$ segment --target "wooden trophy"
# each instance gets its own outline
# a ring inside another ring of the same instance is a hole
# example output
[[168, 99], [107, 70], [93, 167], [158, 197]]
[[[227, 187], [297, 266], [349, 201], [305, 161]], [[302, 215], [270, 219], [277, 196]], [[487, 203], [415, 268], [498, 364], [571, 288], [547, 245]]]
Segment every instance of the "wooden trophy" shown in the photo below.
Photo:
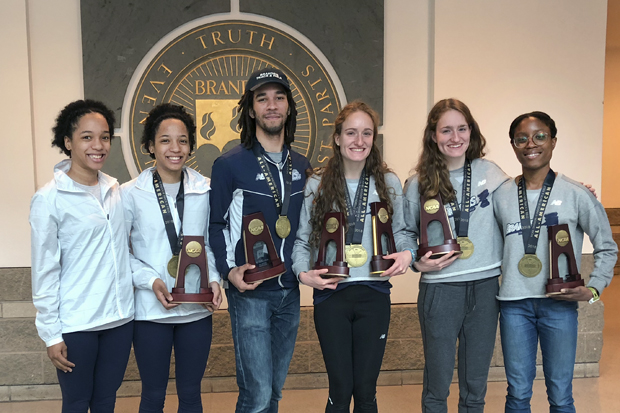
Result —
[[[242, 222], [243, 239], [246, 259], [247, 263], [255, 265], [255, 268], [245, 271], [244, 276], [244, 281], [249, 284], [274, 278], [286, 272], [286, 269], [284, 264], [277, 254], [274, 243], [262, 212], [258, 212], [243, 217]], [[262, 254], [265, 246], [267, 250], [267, 255]], [[258, 253], [254, 252], [258, 247]]]
[[[384, 202], [374, 202], [370, 204], [372, 220], [373, 242], [373, 255], [371, 259], [371, 274], [381, 274], [393, 265], [396, 260], [383, 258], [384, 255], [395, 253], [396, 251], [392, 227], [392, 221], [387, 211], [387, 204]], [[386, 251], [383, 250], [383, 246], [382, 239], [385, 234], [387, 242]]]
[[[573, 288], [585, 285], [578, 270], [568, 226], [567, 224], [561, 224], [548, 227], [548, 237], [550, 246], [549, 253], [551, 276], [547, 283], [546, 288], [546, 293], [560, 293], [561, 289], [568, 288]], [[559, 274], [558, 260], [562, 253], [566, 255], [568, 263], [568, 274], [564, 280]]]
[[[452, 231], [440, 194], [435, 195], [437, 196], [427, 199], [421, 195], [422, 208], [420, 210], [420, 234], [418, 254], [417, 258], [418, 260], [430, 251], [432, 252], [431, 259], [437, 259], [453, 250], [456, 256], [462, 254], [460, 246], [454, 237]], [[436, 246], [429, 246], [428, 237], [428, 225], [434, 221], [439, 222], [442, 226], [444, 238], [444, 243]]]
[[[328, 269], [327, 273], [321, 275], [322, 278], [349, 277], [349, 268], [345, 258], [345, 233], [343, 223], [345, 220], [343, 212], [330, 212], [325, 214], [323, 229], [321, 236], [318, 257], [314, 269]], [[326, 261], [327, 247], [330, 241], [334, 241], [336, 248], [336, 258], [330, 266]]]
[[[208, 271], [204, 240], [204, 236], [193, 236], [185, 235], [183, 239], [183, 244], [179, 254], [179, 262], [177, 270], [175, 287], [171, 290], [172, 299], [171, 303], [175, 304], [182, 303], [211, 303], [213, 299], [213, 293], [211, 288], [209, 288]], [[199, 268], [200, 274], [200, 285], [199, 292], [195, 293], [189, 293], [185, 291], [185, 276], [188, 266], [194, 264]]]

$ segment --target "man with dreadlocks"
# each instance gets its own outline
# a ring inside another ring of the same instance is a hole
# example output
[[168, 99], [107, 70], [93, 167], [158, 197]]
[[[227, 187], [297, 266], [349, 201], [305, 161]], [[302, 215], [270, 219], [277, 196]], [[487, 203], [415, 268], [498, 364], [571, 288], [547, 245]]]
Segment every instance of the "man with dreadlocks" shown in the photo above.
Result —
[[[235, 351], [237, 383], [240, 389], [235, 412], [277, 412], [281, 393], [295, 345], [300, 313], [300, 296], [297, 278], [292, 271], [291, 254], [299, 222], [306, 172], [311, 166], [305, 157], [291, 150], [290, 146], [294, 139], [297, 113], [287, 77], [279, 69], [267, 68], [252, 73], [246, 85], [244, 94], [239, 102], [241, 144], [218, 158], [213, 164], [211, 208], [209, 235], [218, 271], [222, 276], [228, 300]], [[244, 272], [255, 267], [247, 263], [241, 227], [242, 216], [259, 212], [263, 214], [280, 258], [285, 263], [286, 273], [260, 283], [248, 284], [243, 280]], [[290, 232], [276, 231], [276, 221], [284, 218], [290, 222]]]

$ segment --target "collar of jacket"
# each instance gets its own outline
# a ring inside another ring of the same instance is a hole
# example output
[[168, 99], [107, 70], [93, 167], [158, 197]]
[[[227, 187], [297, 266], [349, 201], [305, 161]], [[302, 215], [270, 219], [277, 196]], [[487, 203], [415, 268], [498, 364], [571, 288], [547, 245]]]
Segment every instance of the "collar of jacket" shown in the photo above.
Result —
[[[185, 166], [183, 167], [184, 179], [184, 193], [190, 193], [202, 194], [210, 191], [210, 180], [191, 168]], [[154, 193], [153, 180], [153, 172], [155, 171], [155, 167], [150, 167], [140, 174], [136, 181], [136, 187], [141, 190]]]
[[[70, 192], [85, 192], [76, 186], [74, 181], [67, 174], [71, 167], [72, 159], [65, 159], [54, 166], [54, 178], [56, 182], [56, 186], [58, 190]], [[98, 170], [98, 181], [102, 189], [102, 196], [105, 197], [110, 189], [118, 185], [118, 180]]]

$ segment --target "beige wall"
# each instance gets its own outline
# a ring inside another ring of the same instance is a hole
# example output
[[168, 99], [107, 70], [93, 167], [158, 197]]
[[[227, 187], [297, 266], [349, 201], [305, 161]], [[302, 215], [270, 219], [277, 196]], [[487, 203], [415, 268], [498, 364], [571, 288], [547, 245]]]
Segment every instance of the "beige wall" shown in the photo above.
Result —
[[32, 115], [29, 82], [29, 66], [27, 20], [27, 12], [24, 0], [5, 0], [0, 7], [0, 53], [2, 60], [0, 67], [0, 115], [3, 127], [0, 136], [1, 147], [0, 154], [0, 189], [1, 193], [0, 212], [1, 227], [0, 232], [0, 267], [30, 266], [30, 236], [28, 223], [29, 201], [35, 189], [32, 129]]
[[[385, 116], [383, 128], [386, 160], [404, 181], [417, 158], [426, 114], [433, 101], [447, 97], [458, 97], [469, 105], [489, 142], [489, 158], [496, 161], [512, 176], [520, 170], [508, 143], [506, 130], [511, 120], [524, 111], [541, 110], [549, 112], [558, 122], [560, 139], [552, 165], [577, 179], [589, 182], [600, 188], [601, 170], [606, 0], [556, 0], [522, 0], [516, 8], [513, 3], [493, 0], [443, 0], [439, 2], [416, 0], [385, 0]], [[52, 166], [62, 157], [49, 145], [51, 127], [57, 112], [65, 103], [82, 96], [81, 49], [78, 0], [2, 0], [1, 11], [0, 43], [2, 56], [11, 56], [10, 63], [3, 59], [0, 71], [4, 99], [0, 117], [9, 128], [0, 138], [3, 143], [1, 168], [3, 200], [0, 212], [4, 222], [0, 238], [0, 267], [30, 266], [28, 204], [34, 190], [52, 178]], [[395, 280], [393, 302], [416, 302], [417, 278], [410, 273]], [[309, 303], [309, 291], [305, 291], [304, 302]], [[590, 137], [586, 146], [583, 136]]]
[[602, 181], [602, 203], [607, 208], [620, 208], [620, 163], [617, 159], [620, 155], [620, 0], [608, 0], [607, 36], [605, 70], [603, 148]]

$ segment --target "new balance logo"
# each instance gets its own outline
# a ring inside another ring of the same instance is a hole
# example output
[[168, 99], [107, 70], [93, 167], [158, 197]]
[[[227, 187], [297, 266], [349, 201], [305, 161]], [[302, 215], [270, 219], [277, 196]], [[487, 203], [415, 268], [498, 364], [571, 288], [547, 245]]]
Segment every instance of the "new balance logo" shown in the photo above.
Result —
[[482, 180], [478, 182], [478, 186], [483, 186], [481, 185], [487, 184], [485, 183], [487, 182], [485, 178], [484, 180]]
[[560, 200], [554, 200], [549, 204], [551, 205], [560, 206], [562, 203], [562, 201]]
[[382, 339], [386, 339], [386, 334], [382, 334], [379, 339], [381, 340]]
[[258, 173], [255, 180], [258, 181], [265, 180], [264, 174], [260, 173]]

